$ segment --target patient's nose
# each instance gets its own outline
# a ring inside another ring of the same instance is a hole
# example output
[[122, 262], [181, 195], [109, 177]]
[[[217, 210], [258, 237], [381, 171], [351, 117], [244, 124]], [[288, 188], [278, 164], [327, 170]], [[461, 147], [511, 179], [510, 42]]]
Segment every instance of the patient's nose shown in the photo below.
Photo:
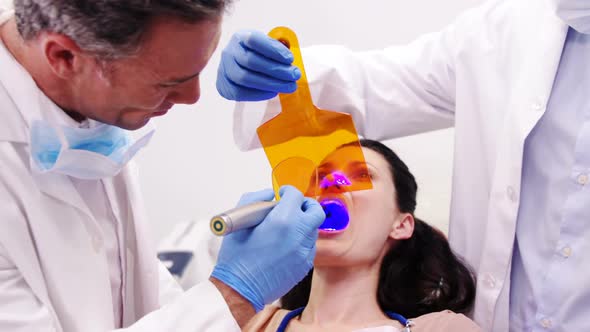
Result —
[[346, 191], [347, 187], [351, 186], [352, 183], [344, 173], [337, 171], [329, 174], [322, 178], [319, 184], [320, 189], [322, 193], [338, 192]]

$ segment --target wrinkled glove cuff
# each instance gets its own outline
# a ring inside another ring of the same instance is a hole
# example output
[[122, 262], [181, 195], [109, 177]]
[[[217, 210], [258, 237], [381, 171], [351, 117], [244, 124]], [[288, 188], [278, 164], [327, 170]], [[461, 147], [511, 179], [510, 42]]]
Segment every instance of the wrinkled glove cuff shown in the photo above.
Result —
[[252, 304], [255, 309], [257, 313], [264, 309], [264, 302], [259, 295], [248, 287], [240, 278], [236, 276], [230, 271], [222, 266], [216, 265], [211, 275], [211, 276], [221, 281], [233, 289], [246, 299]]

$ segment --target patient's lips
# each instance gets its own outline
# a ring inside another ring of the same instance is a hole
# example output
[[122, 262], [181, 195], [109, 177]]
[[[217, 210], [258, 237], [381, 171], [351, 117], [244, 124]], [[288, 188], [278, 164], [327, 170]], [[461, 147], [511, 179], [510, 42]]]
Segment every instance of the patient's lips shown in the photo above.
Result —
[[349, 216], [348, 209], [343, 199], [338, 198], [334, 197], [326, 197], [322, 199], [321, 198], [320, 203], [323, 208], [326, 215], [326, 219], [319, 228], [321, 232], [334, 233], [340, 233], [346, 230], [349, 224]]

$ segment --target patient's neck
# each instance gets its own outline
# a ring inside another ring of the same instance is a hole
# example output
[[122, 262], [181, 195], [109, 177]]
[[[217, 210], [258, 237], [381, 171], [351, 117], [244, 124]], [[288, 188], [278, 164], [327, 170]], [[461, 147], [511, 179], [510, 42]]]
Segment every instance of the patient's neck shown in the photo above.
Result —
[[309, 302], [301, 316], [300, 323], [307, 325], [328, 327], [332, 325], [363, 326], [368, 323], [387, 319], [386, 315], [381, 311], [377, 301], [377, 290], [380, 264], [375, 263], [369, 266], [344, 268], [340, 267], [316, 267], [313, 275], [311, 292]]

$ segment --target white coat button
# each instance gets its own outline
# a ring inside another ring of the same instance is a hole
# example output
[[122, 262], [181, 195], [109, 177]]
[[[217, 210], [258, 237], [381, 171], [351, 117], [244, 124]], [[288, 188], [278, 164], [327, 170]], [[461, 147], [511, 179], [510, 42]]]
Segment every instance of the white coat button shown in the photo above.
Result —
[[544, 318], [546, 319], [542, 319], [540, 323], [543, 328], [550, 328], [552, 327], [552, 323], [551, 320]]
[[508, 199], [512, 202], [515, 203], [517, 202], [518, 198], [516, 192], [512, 186], [508, 186], [506, 190]]
[[563, 248], [561, 252], [563, 256], [563, 257], [568, 258], [572, 255], [572, 249], [570, 247], [566, 247], [564, 248]]
[[496, 284], [496, 282], [495, 278], [491, 275], [489, 274], [485, 274], [483, 280], [484, 285], [488, 287], [489, 288], [495, 288]]
[[581, 185], [583, 185], [587, 184], [589, 179], [588, 175], [584, 174], [580, 174], [577, 178], [577, 182]]
[[98, 236], [94, 236], [92, 239], [92, 245], [95, 252], [96, 253], [98, 254], [101, 250], [103, 246], [102, 240]]

